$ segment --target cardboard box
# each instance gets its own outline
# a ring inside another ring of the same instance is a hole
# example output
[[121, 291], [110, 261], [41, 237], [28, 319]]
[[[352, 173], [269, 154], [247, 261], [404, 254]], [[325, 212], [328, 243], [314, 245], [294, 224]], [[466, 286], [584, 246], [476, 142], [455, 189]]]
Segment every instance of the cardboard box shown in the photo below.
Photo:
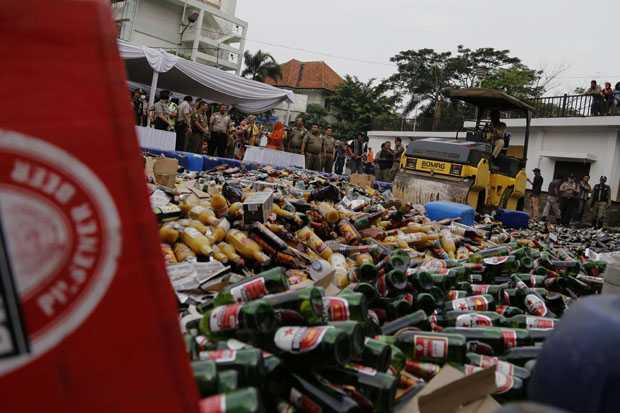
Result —
[[399, 404], [394, 412], [400, 413], [493, 413], [502, 406], [489, 395], [496, 391], [495, 372], [495, 365], [467, 376], [460, 371], [446, 364], [437, 375], [414, 397], [410, 400]]
[[246, 198], [243, 203], [244, 219], [244, 223], [249, 225], [255, 222], [265, 222], [270, 214], [271, 214], [273, 202], [273, 193], [269, 191], [264, 192], [257, 192], [249, 194]]
[[374, 186], [375, 178], [373, 175], [361, 174], [352, 174], [350, 178], [350, 182], [355, 185], [371, 188]]

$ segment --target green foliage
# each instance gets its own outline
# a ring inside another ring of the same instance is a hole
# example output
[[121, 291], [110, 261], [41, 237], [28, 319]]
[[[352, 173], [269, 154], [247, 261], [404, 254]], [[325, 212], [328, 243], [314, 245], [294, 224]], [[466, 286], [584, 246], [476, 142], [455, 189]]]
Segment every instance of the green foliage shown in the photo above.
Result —
[[543, 72], [530, 69], [521, 64], [516, 64], [508, 68], [500, 68], [492, 72], [484, 79], [480, 83], [481, 87], [502, 90], [510, 95], [523, 99], [530, 99], [540, 97], [544, 91], [544, 86], [539, 85], [537, 82]]
[[325, 118], [328, 114], [328, 112], [325, 108], [318, 104], [308, 104], [306, 110], [306, 114], [303, 116], [305, 125], [309, 129], [313, 124], [317, 124], [323, 128], [327, 126]]
[[390, 93], [389, 85], [385, 82], [375, 83], [375, 78], [364, 83], [354, 76], [347, 75], [342, 83], [328, 100], [336, 115], [337, 123], [333, 126], [341, 137], [351, 139], [359, 133], [364, 133], [371, 130], [374, 122], [389, 119], [398, 119], [395, 109], [398, 100], [398, 96]]
[[281, 67], [269, 53], [266, 53], [259, 50], [254, 54], [246, 50], [244, 54], [244, 65], [245, 67], [241, 75], [244, 77], [248, 77], [253, 80], [264, 82], [266, 78], [279, 79], [282, 77]]
[[441, 116], [443, 109], [443, 96], [445, 88], [460, 88], [483, 87], [499, 89], [524, 99], [529, 99], [541, 96], [544, 92], [543, 72], [531, 69], [522, 63], [519, 58], [510, 55], [510, 51], [491, 48], [481, 48], [473, 50], [459, 45], [456, 54], [449, 52], [439, 52], [432, 49], [426, 49], [402, 51], [390, 60], [397, 64], [398, 71], [387, 80], [388, 84], [402, 97], [408, 97], [402, 111], [406, 116], [421, 100], [430, 99], [432, 103], [425, 111], [425, 115]]

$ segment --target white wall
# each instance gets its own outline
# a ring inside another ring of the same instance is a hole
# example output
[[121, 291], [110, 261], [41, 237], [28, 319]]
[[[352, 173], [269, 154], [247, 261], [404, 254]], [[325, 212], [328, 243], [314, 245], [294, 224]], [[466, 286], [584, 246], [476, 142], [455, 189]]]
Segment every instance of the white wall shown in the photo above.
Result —
[[[177, 47], [179, 40], [179, 30], [182, 14], [182, 7], [179, 7], [172, 3], [159, 0], [144, 0], [139, 3], [136, 18], [135, 16], [133, 31], [130, 41], [135, 44], [153, 47]], [[192, 54], [188, 50], [186, 54]]]

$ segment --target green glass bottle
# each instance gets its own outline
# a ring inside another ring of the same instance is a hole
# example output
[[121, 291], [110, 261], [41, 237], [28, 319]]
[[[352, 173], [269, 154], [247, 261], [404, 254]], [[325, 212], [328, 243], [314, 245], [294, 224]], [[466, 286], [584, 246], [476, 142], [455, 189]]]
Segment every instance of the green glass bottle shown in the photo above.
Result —
[[219, 371], [228, 369], [237, 371], [239, 379], [239, 385], [242, 386], [256, 385], [261, 382], [261, 377], [263, 377], [265, 372], [264, 362], [262, 352], [258, 349], [249, 347], [237, 350], [226, 349], [222, 349], [204, 352], [200, 354], [201, 360], [193, 363], [200, 363], [204, 360], [208, 360], [215, 363]]
[[363, 325], [361, 322], [349, 320], [344, 321], [333, 321], [328, 324], [333, 326], [340, 330], [345, 332], [349, 337], [352, 344], [352, 358], [356, 359], [359, 358], [364, 350], [364, 346], [365, 338]]
[[384, 342], [395, 345], [401, 349], [409, 358], [414, 360], [431, 362], [441, 364], [449, 361], [451, 362], [464, 363], [467, 348], [465, 336], [459, 334], [406, 331], [396, 336], [379, 336], [377, 339]]
[[416, 295], [413, 305], [415, 309], [424, 311], [428, 315], [433, 313], [437, 306], [437, 297], [432, 294], [423, 292]]
[[582, 268], [585, 273], [590, 276], [599, 277], [606, 271], [607, 265], [606, 261], [596, 260], [589, 260], [581, 264]]
[[412, 360], [407, 360], [405, 366], [405, 371], [415, 376], [423, 379], [429, 382], [434, 376], [438, 374], [442, 367], [437, 364]]
[[260, 273], [255, 276], [246, 278], [239, 282], [226, 286], [216, 297], [214, 301], [214, 305], [219, 306], [219, 305], [235, 303], [244, 303], [261, 298], [266, 295], [282, 292], [288, 290], [289, 286], [287, 277], [284, 268], [280, 267], [276, 267]]
[[433, 318], [433, 322], [443, 327], [491, 327], [495, 325], [500, 325], [503, 319], [503, 317], [495, 312], [485, 311], [474, 312], [468, 311], [447, 311], [442, 314], [431, 316]]
[[366, 337], [364, 341], [363, 349], [360, 357], [354, 359], [358, 364], [362, 364], [381, 372], [385, 372], [389, 369], [393, 355], [393, 350], [390, 345], [374, 339]]
[[358, 230], [362, 230], [370, 227], [372, 222], [382, 216], [386, 211], [377, 211], [377, 212], [365, 214], [359, 217], [352, 222], [354, 227]]
[[267, 333], [272, 331], [276, 324], [275, 314], [271, 305], [261, 299], [243, 304], [232, 304], [219, 306], [207, 312], [201, 320], [199, 325], [201, 332], [210, 338], [224, 338], [231, 337], [244, 330], [250, 330], [259, 334]]
[[327, 368], [320, 373], [329, 380], [335, 383], [353, 386], [372, 402], [374, 411], [383, 413], [392, 412], [393, 410], [398, 381], [396, 377], [359, 364], [349, 364], [343, 368]]
[[282, 327], [277, 330], [274, 337], [274, 352], [288, 363], [302, 367], [312, 366], [315, 367], [329, 365], [344, 365], [349, 362], [352, 354], [352, 344], [346, 332], [332, 326], [298, 327], [290, 326], [292, 327]]
[[502, 274], [511, 274], [519, 271], [520, 264], [518, 259], [515, 256], [509, 255], [505, 256], [495, 256], [491, 257], [483, 258], [483, 263], [485, 267], [484, 275], [486, 279], [492, 279], [492, 277]]
[[288, 309], [296, 311], [303, 316], [308, 325], [319, 325], [324, 323], [324, 318], [323, 293], [322, 289], [314, 287], [306, 287], [308, 288], [297, 289], [275, 294], [268, 295], [262, 298], [264, 301], [270, 304], [277, 309]]
[[405, 289], [407, 285], [407, 278], [405, 272], [401, 271], [398, 269], [393, 269], [385, 275], [388, 289], [391, 291], [396, 291]]
[[502, 360], [522, 367], [528, 362], [533, 359], [537, 359], [540, 354], [542, 350], [542, 346], [519, 346], [511, 349], [504, 354], [498, 358]]
[[520, 280], [525, 283], [527, 287], [534, 288], [541, 286], [544, 286], [544, 282], [546, 278], [545, 276], [538, 275], [527, 273], [515, 273], [510, 276], [512, 277], [516, 277]]
[[[431, 273], [424, 271], [414, 272], [410, 277], [410, 280], [416, 290], [420, 291], [426, 291], [430, 289], [435, 284], [433, 276]], [[446, 277], [442, 275], [437, 275], [436, 278], [441, 277]]]
[[517, 307], [505, 305], [498, 305], [494, 311], [505, 318], [509, 318], [518, 315], [524, 314], [523, 310]]
[[490, 345], [493, 349], [495, 353], [499, 355], [514, 347], [530, 344], [531, 340], [528, 334], [527, 330], [519, 329], [493, 327], [479, 328], [455, 327], [448, 327], [443, 330], [444, 333], [459, 334], [463, 336], [469, 341], [478, 341]]
[[505, 327], [524, 329], [531, 330], [538, 330], [542, 329], [544, 330], [551, 329], [555, 328], [558, 320], [553, 318], [539, 317], [530, 315], [520, 314], [521, 315], [516, 315], [509, 318], [503, 318], [501, 325]]
[[486, 294], [478, 295], [457, 299], [450, 301], [446, 301], [444, 304], [444, 311], [483, 311], [494, 310], [495, 306], [495, 301], [492, 295]]
[[324, 317], [327, 321], [339, 321], [348, 320], [363, 321], [367, 320], [368, 314], [368, 307], [365, 295], [361, 293], [351, 292], [344, 292], [336, 296], [327, 296], [323, 297]]
[[199, 402], [199, 409], [201, 413], [257, 413], [262, 411], [261, 403], [259, 395], [256, 389], [251, 387], [224, 394], [215, 395], [204, 399]]
[[424, 310], [418, 310], [414, 312], [406, 315], [405, 315], [390, 322], [386, 323], [382, 326], [382, 335], [392, 335], [403, 328], [410, 327], [416, 327], [424, 331], [429, 331], [431, 327], [429, 320], [429, 318]]
[[200, 396], [205, 397], [220, 393], [226, 393], [235, 390], [238, 386], [238, 373], [233, 370], [229, 370], [218, 372], [216, 364], [213, 362], [208, 360], [204, 360], [192, 363], [192, 367], [194, 378], [199, 390]]

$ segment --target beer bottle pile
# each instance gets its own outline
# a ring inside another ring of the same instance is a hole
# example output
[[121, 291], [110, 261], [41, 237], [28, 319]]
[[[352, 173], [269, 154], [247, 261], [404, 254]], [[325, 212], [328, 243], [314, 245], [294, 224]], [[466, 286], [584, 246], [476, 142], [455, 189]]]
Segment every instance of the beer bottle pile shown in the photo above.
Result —
[[[545, 339], [554, 330], [567, 307], [580, 296], [600, 293], [605, 263], [586, 259], [580, 251], [557, 247], [543, 237], [519, 238], [519, 232], [510, 232], [488, 218], [470, 227], [453, 220], [430, 221], [420, 208], [383, 198], [378, 192], [295, 171], [264, 169], [252, 173], [234, 170], [211, 172], [198, 180], [209, 197], [175, 196], [176, 213], [156, 211], [161, 222], [160, 235], [167, 265], [216, 259], [228, 267], [230, 276], [205, 293], [203, 302], [186, 301], [180, 307], [183, 330], [203, 412], [327, 412], [392, 412], [400, 399], [421, 389], [448, 363], [468, 374], [490, 366], [496, 366], [496, 398], [500, 401], [527, 399], [526, 387]], [[244, 222], [242, 202], [257, 180], [273, 183], [273, 207], [266, 222]], [[229, 199], [217, 187], [221, 183], [240, 186]]]

